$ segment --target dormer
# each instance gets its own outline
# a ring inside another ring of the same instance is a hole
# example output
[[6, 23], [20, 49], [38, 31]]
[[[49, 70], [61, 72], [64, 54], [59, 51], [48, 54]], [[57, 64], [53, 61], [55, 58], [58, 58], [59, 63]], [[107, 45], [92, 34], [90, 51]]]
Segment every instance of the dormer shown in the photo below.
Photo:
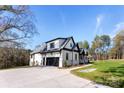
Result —
[[51, 40], [47, 42], [46, 41], [47, 49], [48, 50], [57, 49], [61, 47], [62, 43], [67, 39], [63, 38], [57, 38], [52, 40]]

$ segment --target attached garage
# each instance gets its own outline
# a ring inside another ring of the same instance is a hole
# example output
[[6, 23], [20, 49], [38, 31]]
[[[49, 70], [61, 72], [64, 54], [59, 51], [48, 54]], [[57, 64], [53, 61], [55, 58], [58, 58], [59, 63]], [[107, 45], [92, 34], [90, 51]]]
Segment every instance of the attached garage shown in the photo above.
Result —
[[59, 57], [49, 57], [47, 58], [46, 59], [46, 66], [59, 66]]

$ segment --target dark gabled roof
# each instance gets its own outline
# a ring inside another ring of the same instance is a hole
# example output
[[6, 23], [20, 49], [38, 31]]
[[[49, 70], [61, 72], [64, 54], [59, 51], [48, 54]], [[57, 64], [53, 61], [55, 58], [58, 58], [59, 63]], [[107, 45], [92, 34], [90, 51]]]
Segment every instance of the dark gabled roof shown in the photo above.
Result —
[[50, 40], [44, 43], [48, 43], [59, 39], [66, 39], [68, 38], [64, 38], [58, 37], [60, 38], [57, 38]]
[[65, 47], [71, 38], [74, 38], [72, 37], [68, 37], [68, 39], [67, 37], [61, 46], [61, 49]]
[[75, 45], [75, 46], [72, 47], [73, 50], [76, 46], [77, 47], [79, 51], [79, 47], [77, 42]]
[[80, 48], [80, 54], [84, 53], [85, 55], [88, 51], [88, 50], [84, 48]]
[[[72, 49], [76, 47], [76, 46], [79, 47], [77, 46], [79, 45], [75, 44], [73, 37], [68, 37], [66, 38], [56, 38], [49, 41], [45, 42], [46, 43], [56, 40], [60, 39], [64, 39], [65, 41], [61, 44], [60, 48], [58, 48], [49, 50], [48, 51], [46, 47], [43, 49], [40, 47], [34, 50], [31, 54], [38, 53], [46, 53], [59, 51], [65, 47], [70, 40], [71, 38], [74, 43], [74, 47], [73, 45]], [[78, 49], [79, 49], [79, 48], [78, 47]]]
[[30, 53], [33, 54], [41, 52], [46, 50], [46, 46], [45, 42], [43, 46], [43, 44], [38, 47], [34, 50], [32, 50], [34, 51]]

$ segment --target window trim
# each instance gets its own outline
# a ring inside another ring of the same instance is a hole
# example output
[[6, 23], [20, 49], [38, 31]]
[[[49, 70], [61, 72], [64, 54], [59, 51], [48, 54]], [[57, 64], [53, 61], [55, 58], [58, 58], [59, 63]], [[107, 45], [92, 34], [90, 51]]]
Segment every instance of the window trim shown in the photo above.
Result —
[[55, 45], [53, 41], [51, 44], [50, 42], [50, 49], [55, 48]]
[[77, 62], [77, 54], [75, 54], [75, 59]]
[[72, 44], [71, 42], [70, 45], [71, 49], [73, 45]]
[[66, 60], [69, 60], [69, 53], [66, 53]]

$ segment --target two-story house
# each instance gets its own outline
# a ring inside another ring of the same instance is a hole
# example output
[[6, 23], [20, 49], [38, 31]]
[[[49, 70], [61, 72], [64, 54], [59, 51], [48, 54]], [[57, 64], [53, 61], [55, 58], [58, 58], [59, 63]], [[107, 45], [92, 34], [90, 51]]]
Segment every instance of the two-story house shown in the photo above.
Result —
[[38, 65], [43, 66], [54, 66], [63, 67], [65, 63], [68, 65], [75, 65], [79, 64], [79, 49], [78, 44], [76, 44], [73, 38], [74, 37], [69, 37], [67, 38], [58, 38], [48, 41], [43, 44], [38, 48], [31, 53], [30, 60], [30, 66]]

